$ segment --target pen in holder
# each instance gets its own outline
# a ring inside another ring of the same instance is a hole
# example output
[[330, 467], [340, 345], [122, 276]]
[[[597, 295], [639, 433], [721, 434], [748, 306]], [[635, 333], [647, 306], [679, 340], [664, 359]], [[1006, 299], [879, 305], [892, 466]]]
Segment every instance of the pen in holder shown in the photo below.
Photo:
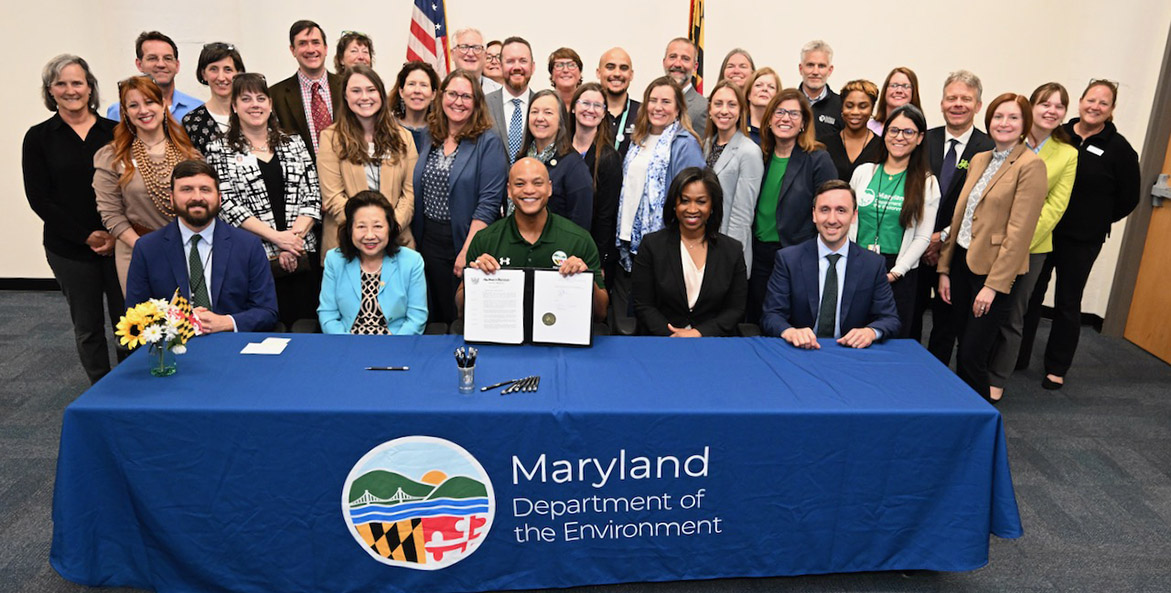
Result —
[[477, 349], [473, 347], [462, 347], [456, 349], [455, 354], [458, 370], [458, 389], [461, 394], [468, 394], [473, 392], [475, 387], [475, 360], [478, 353]]

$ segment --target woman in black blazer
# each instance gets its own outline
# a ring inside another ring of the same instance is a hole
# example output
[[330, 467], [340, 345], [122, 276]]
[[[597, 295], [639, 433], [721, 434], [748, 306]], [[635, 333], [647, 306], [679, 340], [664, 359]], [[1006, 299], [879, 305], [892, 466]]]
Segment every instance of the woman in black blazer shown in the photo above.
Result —
[[683, 170], [671, 183], [663, 209], [664, 229], [645, 236], [639, 251], [633, 262], [632, 291], [635, 311], [642, 333], [675, 337], [732, 336], [744, 314], [747, 291], [747, 274], [741, 243], [718, 232], [723, 214], [723, 197], [718, 178], [709, 168], [692, 167]]

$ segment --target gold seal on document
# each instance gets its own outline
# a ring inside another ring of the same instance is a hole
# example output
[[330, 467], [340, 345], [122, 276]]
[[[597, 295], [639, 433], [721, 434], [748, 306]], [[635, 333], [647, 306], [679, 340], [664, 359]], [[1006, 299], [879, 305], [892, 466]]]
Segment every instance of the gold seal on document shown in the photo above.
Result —
[[542, 322], [547, 326], [553, 326], [556, 322], [556, 316], [552, 312], [548, 312], [542, 315]]

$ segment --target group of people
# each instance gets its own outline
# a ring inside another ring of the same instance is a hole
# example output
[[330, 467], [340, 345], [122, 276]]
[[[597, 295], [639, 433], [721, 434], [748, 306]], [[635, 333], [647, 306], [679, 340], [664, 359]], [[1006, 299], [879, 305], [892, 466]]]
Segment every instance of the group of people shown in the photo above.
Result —
[[83, 364], [93, 381], [110, 369], [104, 336], [103, 295], [112, 322], [126, 303], [179, 291], [190, 296], [207, 329], [263, 330], [315, 318], [323, 332], [411, 334], [459, 319], [463, 268], [544, 267], [595, 275], [594, 314], [616, 333], [674, 336], [731, 336], [758, 329], [799, 347], [817, 348], [822, 337], [856, 348], [890, 337], [921, 339], [923, 313], [933, 311], [928, 349], [947, 365], [955, 350], [957, 373], [978, 392], [995, 402], [1013, 369], [1027, 365], [1049, 277], [1057, 270], [1056, 317], [1045, 354], [1046, 388], [1061, 388], [1076, 349], [1082, 291], [1111, 223], [1126, 216], [1138, 202], [1138, 156], [1111, 122], [1118, 89], [1113, 81], [1092, 80], [1078, 100], [1078, 118], [1066, 122], [1071, 96], [1060, 83], [1043, 83], [1029, 97], [1006, 92], [988, 102], [982, 132], [973, 125], [983, 106], [983, 86], [972, 72], [955, 71], [943, 82], [942, 125], [929, 130], [914, 70], [895, 67], [881, 85], [858, 79], [832, 91], [833, 50], [822, 40], [801, 47], [798, 86], [785, 88], [776, 69], [756, 66], [748, 50], [729, 51], [707, 98], [694, 89], [697, 48], [684, 37], [666, 44], [661, 75], [632, 97], [633, 63], [619, 46], [600, 55], [595, 82], [584, 82], [584, 62], [575, 50], [560, 47], [549, 55], [550, 90], [531, 91], [533, 47], [520, 36], [487, 42], [475, 28], [456, 31], [450, 57], [457, 68], [441, 79], [428, 63], [405, 63], [388, 89], [374, 68], [373, 40], [359, 32], [343, 31], [330, 73], [326, 35], [318, 24], [303, 19], [288, 31], [298, 72], [270, 87], [263, 75], [246, 71], [240, 52], [229, 43], [208, 43], [199, 56], [196, 79], [211, 90], [206, 104], [177, 91], [178, 48], [166, 34], [146, 32], [135, 43], [139, 75], [118, 82], [118, 101], [100, 118], [97, 82], [82, 58], [66, 54], [52, 59], [43, 72], [43, 96], [54, 117], [30, 129], [24, 144], [25, 193], [45, 224], [45, 254], [69, 302]]

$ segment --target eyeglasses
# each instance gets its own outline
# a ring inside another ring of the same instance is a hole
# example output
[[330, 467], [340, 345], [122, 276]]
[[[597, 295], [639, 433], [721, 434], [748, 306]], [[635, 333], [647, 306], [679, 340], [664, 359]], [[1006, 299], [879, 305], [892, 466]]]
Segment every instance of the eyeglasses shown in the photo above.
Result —
[[890, 89], [895, 89], [909, 91], [913, 89], [913, 85], [909, 83], [891, 83], [888, 85]]
[[597, 110], [601, 110], [605, 108], [605, 104], [604, 103], [588, 101], [584, 100], [577, 100], [576, 105], [580, 108], [584, 109]]
[[788, 110], [781, 108], [775, 110], [773, 115], [775, 119], [782, 119], [786, 116], [795, 121], [801, 120], [803, 115], [801, 110]]
[[235, 51], [234, 45], [222, 42], [212, 42], [210, 43], [204, 44], [202, 49], [206, 51], [209, 50], [216, 50]]
[[474, 99], [474, 95], [465, 93], [461, 93], [449, 90], [444, 93], [446, 98], [453, 103], [464, 102], [472, 102]]
[[910, 139], [915, 138], [920, 132], [913, 128], [906, 128], [888, 127], [886, 130], [887, 135], [893, 138], [906, 137], [904, 138]]
[[464, 54], [470, 54], [479, 55], [483, 53], [485, 49], [483, 45], [478, 44], [474, 45], [468, 44], [460, 44], [455, 46], [455, 49]]
[[553, 70], [566, 70], [579, 69], [576, 63], [572, 61], [558, 61], [553, 63]]
[[1094, 86], [1104, 85], [1110, 88], [1114, 94], [1117, 94], [1119, 85], [1118, 81], [1114, 81], [1106, 79], [1097, 79], [1091, 78], [1087, 85], [1087, 89]]
[[489, 63], [499, 63], [501, 60], [501, 53], [487, 53], [486, 56], [486, 61]]

